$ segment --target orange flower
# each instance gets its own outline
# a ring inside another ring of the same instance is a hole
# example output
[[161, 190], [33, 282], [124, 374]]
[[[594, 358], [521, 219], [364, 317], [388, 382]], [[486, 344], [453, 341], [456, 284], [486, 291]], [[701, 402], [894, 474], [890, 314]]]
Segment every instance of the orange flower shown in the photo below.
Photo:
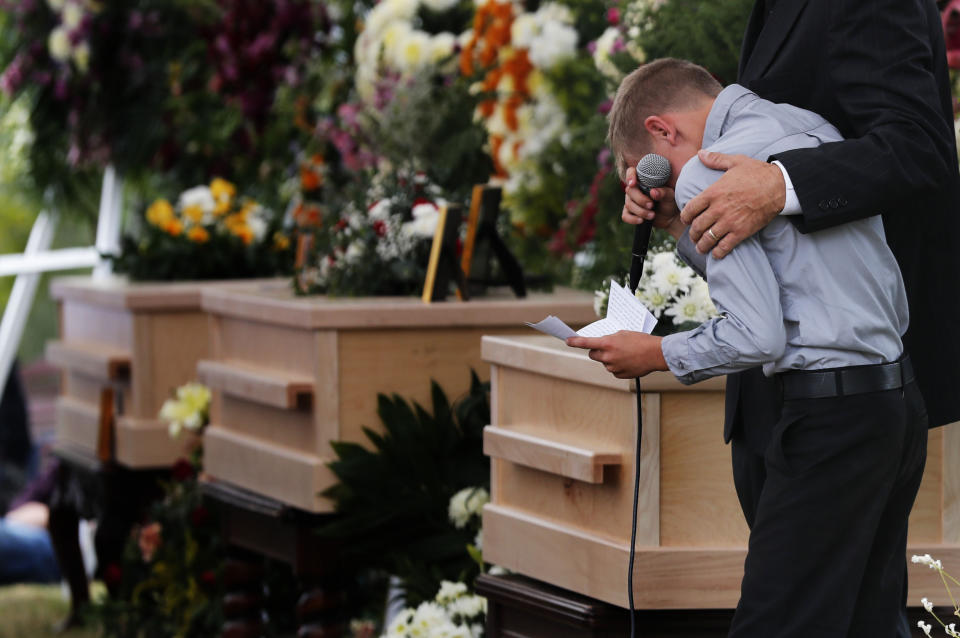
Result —
[[278, 232], [274, 236], [274, 249], [277, 251], [283, 251], [287, 250], [290, 246], [290, 239], [282, 233]]
[[183, 224], [180, 220], [176, 219], [172, 219], [163, 226], [163, 230], [170, 235], [175, 237], [180, 235], [183, 231]]
[[206, 243], [210, 238], [209, 232], [201, 226], [194, 226], [187, 232], [187, 237], [191, 240], [197, 243]]
[[316, 190], [322, 183], [322, 176], [307, 166], [302, 166], [300, 172], [301, 184], [304, 191], [309, 192]]
[[232, 230], [235, 236], [239, 237], [245, 245], [250, 245], [254, 239], [253, 230], [247, 225], [245, 224]]

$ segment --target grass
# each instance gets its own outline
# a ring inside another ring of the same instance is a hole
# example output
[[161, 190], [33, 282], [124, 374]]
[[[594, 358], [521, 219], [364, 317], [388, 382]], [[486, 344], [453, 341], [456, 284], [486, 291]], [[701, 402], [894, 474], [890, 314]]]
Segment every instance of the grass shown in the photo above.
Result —
[[69, 603], [59, 585], [14, 585], [0, 588], [0, 638], [96, 638], [98, 632], [94, 629], [76, 629], [62, 633], [55, 632], [53, 627], [67, 615]]

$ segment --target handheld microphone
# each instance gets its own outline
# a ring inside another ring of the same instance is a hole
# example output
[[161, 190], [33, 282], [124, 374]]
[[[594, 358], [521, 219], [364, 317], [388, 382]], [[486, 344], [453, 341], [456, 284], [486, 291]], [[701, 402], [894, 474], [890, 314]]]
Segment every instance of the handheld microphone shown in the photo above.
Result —
[[[640, 471], [642, 427], [642, 409], [640, 379], [636, 378], [635, 382], [637, 426], [637, 437], [634, 464], [635, 470], [631, 536], [628, 567], [628, 600], [630, 616], [630, 637], [635, 637], [635, 611], [633, 587], [633, 574], [634, 570]], [[652, 188], [663, 186], [670, 179], [671, 167], [668, 159], [656, 154], [647, 154], [639, 161], [636, 168], [636, 178], [638, 187], [648, 196]], [[650, 240], [652, 225], [652, 221], [646, 221], [636, 226], [633, 243], [630, 271], [630, 291], [635, 293], [643, 272], [643, 267]]]
[[[667, 183], [671, 175], [671, 167], [669, 161], [662, 156], [655, 154], [646, 154], [638, 163], [636, 169], [636, 177], [637, 185], [644, 194], [649, 195], [651, 189], [662, 186]], [[653, 222], [645, 221], [635, 227], [632, 251], [633, 256], [630, 268], [630, 290], [635, 293], [643, 272], [643, 264], [648, 248]]]

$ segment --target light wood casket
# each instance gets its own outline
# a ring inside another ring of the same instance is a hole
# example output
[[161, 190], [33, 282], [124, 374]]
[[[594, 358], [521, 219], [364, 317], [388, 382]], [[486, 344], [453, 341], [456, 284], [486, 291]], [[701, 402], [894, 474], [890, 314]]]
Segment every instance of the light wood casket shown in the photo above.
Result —
[[177, 387], [196, 378], [196, 362], [208, 355], [208, 321], [200, 308], [200, 292], [205, 287], [251, 285], [251, 281], [152, 283], [134, 283], [118, 277], [96, 280], [84, 276], [55, 279], [50, 292], [60, 305], [60, 339], [47, 344], [46, 359], [64, 370], [63, 392], [57, 401], [56, 447], [102, 460], [113, 460], [134, 469], [167, 467], [184, 454], [185, 438], [171, 439], [167, 426], [156, 417], [164, 401], [172, 396]]
[[320, 494], [336, 480], [326, 464], [334, 458], [329, 443], [336, 440], [368, 443], [361, 428], [381, 429], [377, 408], [377, 393], [396, 394], [430, 408], [430, 379], [438, 381], [452, 401], [469, 389], [471, 367], [484, 379], [489, 375], [479, 353], [483, 334], [519, 334], [530, 330], [522, 324], [553, 314], [578, 327], [595, 319], [591, 294], [562, 289], [552, 293], [533, 293], [521, 300], [507, 293], [462, 302], [450, 301], [426, 305], [417, 298], [362, 298], [296, 297], [288, 287], [253, 290], [208, 290], [203, 293], [203, 308], [211, 315], [211, 356], [199, 364], [200, 377], [213, 391], [211, 422], [204, 435], [204, 469], [209, 476], [306, 511], [318, 513], [332, 511], [332, 503]]
[[[484, 451], [492, 460], [492, 499], [483, 512], [483, 559], [539, 580], [624, 607], [628, 604], [627, 580], [637, 420], [634, 381], [616, 379], [580, 350], [569, 348], [553, 337], [530, 336], [516, 337], [491, 336], [483, 338], [483, 359], [491, 365], [492, 423], [484, 432]], [[641, 609], [731, 609], [737, 604], [748, 535], [733, 485], [729, 450], [722, 440], [724, 389], [723, 377], [684, 387], [668, 373], [653, 373], [641, 381], [643, 413], [642, 452], [634, 585], [635, 605]], [[931, 554], [948, 565], [960, 565], [960, 520], [958, 514], [960, 483], [960, 423], [930, 431], [927, 469], [911, 519], [908, 554]], [[943, 598], [943, 586], [934, 570], [910, 565], [910, 604], [917, 605], [921, 596]]]

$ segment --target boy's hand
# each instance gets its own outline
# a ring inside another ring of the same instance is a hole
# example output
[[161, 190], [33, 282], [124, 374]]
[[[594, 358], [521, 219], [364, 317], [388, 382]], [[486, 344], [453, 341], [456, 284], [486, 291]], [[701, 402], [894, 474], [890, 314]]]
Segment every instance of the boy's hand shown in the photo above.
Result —
[[570, 337], [565, 341], [568, 346], [589, 350], [589, 357], [603, 364], [605, 368], [617, 378], [626, 379], [645, 376], [651, 372], [668, 370], [661, 348], [662, 338], [638, 332], [620, 331], [611, 335], [596, 338], [580, 337]]
[[773, 164], [741, 155], [728, 155], [700, 150], [699, 158], [707, 168], [726, 171], [717, 181], [687, 203], [681, 214], [683, 223], [690, 225], [689, 234], [701, 255], [711, 251], [715, 258], [722, 259], [738, 244], [764, 227], [782, 211], [786, 200], [786, 186], [780, 169]]
[[655, 227], [665, 229], [677, 239], [684, 229], [680, 220], [679, 211], [675, 202], [674, 190], [668, 187], [652, 188], [649, 197], [636, 185], [635, 168], [630, 166], [627, 170], [627, 178], [622, 219], [626, 223], [636, 225], [651, 220]]

